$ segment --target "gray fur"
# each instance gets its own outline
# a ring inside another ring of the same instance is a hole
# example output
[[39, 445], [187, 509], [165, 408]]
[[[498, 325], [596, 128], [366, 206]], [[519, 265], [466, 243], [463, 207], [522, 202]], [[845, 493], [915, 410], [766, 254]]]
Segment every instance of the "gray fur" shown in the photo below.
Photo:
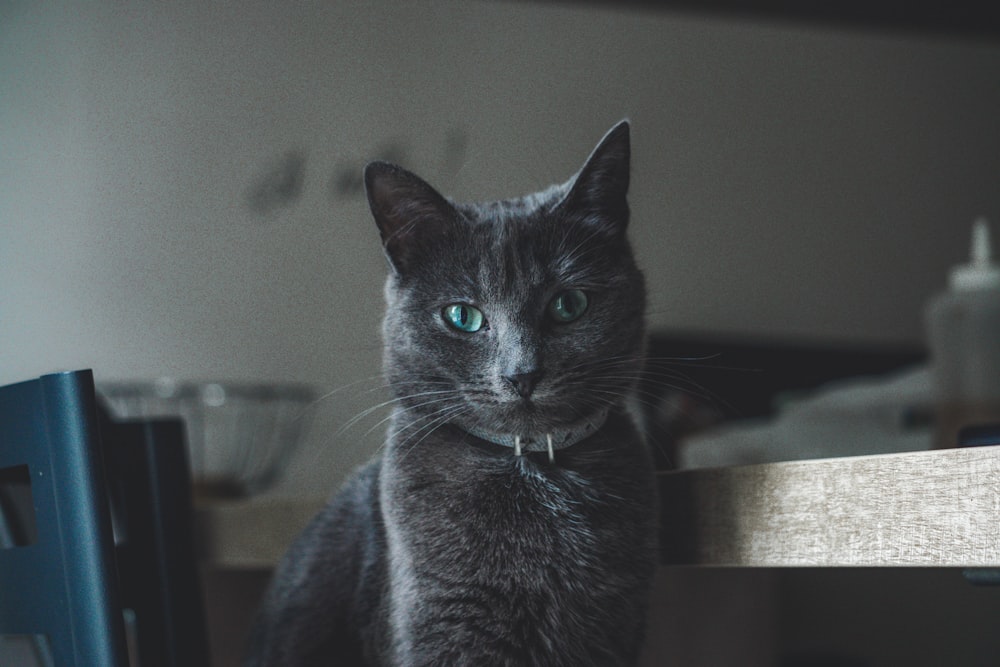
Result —
[[[391, 268], [385, 289], [384, 366], [395, 400], [384, 454], [357, 473], [300, 536], [278, 568], [252, 633], [247, 667], [319, 665], [630, 665], [636, 662], [643, 633], [646, 599], [656, 560], [656, 495], [650, 456], [623, 405], [641, 371], [644, 348], [644, 283], [626, 239], [629, 156], [628, 124], [623, 122], [610, 131], [577, 175], [567, 183], [520, 199], [476, 205], [449, 202], [416, 176], [390, 164], [372, 163], [364, 174], [369, 199]], [[516, 457], [510, 448], [476, 438], [470, 431], [546, 434], [610, 408], [608, 421], [593, 435], [556, 453], [554, 462], [535, 450]], [[562, 325], [546, 319], [546, 307], [555, 295], [570, 288], [585, 291], [590, 303], [581, 319]], [[473, 304], [485, 314], [487, 325], [473, 334], [453, 330], [440, 314], [451, 303]], [[505, 375], [538, 372], [537, 384], [526, 398], [518, 394]]]

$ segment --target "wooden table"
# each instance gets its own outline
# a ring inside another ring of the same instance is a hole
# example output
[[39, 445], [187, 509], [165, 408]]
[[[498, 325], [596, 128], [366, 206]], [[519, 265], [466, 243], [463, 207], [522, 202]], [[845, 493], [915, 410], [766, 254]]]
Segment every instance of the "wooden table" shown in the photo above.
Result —
[[[663, 561], [664, 565], [751, 567], [842, 567], [871, 566], [1000, 567], [1000, 446], [677, 471], [660, 474]], [[270, 568], [323, 503], [322, 499], [264, 499], [200, 506], [195, 513], [202, 559], [216, 566], [235, 568]]]
[[1000, 567], [1000, 446], [779, 463], [667, 473], [660, 476], [663, 563], [674, 565], [754, 567], [787, 567], [810, 566], [839, 567], [875, 566]]

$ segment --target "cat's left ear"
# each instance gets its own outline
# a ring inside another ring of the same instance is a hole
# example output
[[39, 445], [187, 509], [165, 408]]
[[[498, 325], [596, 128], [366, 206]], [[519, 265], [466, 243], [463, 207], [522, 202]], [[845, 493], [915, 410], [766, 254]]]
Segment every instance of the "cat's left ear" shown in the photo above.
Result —
[[414, 174], [394, 164], [376, 161], [367, 165], [364, 174], [365, 187], [370, 207], [380, 232], [386, 254], [394, 270], [398, 273], [405, 273], [416, 260], [424, 248], [432, 246], [436, 237], [455, 223], [457, 214], [453, 206], [431, 186]]
[[576, 218], [582, 218], [589, 224], [594, 224], [616, 236], [623, 236], [629, 222], [629, 209], [627, 201], [630, 173], [630, 125], [626, 119], [616, 125], [604, 136], [573, 180], [569, 190], [559, 206]]

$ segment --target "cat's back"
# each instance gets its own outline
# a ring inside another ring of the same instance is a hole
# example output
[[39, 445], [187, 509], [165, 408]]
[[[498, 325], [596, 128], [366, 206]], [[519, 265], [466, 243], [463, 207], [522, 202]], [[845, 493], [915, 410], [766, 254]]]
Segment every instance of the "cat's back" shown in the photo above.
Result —
[[385, 544], [378, 490], [382, 460], [376, 459], [354, 473], [341, 490], [331, 498], [293, 543], [276, 570], [251, 632], [249, 658], [243, 667], [274, 665], [327, 665], [334, 656], [345, 665], [363, 665], [373, 661], [372, 648], [382, 644], [380, 638], [384, 630], [378, 624], [382, 602], [381, 592], [385, 581]]

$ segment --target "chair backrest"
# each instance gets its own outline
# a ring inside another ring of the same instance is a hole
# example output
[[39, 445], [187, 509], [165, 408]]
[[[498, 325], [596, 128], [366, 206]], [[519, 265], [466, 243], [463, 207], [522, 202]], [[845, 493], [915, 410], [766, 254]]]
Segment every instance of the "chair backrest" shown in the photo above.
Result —
[[[31, 501], [23, 515], [33, 513], [33, 526], [5, 532], [23, 536], [0, 550], [0, 634], [37, 638], [57, 666], [96, 665], [115, 667], [128, 665], [124, 625], [118, 586], [113, 534], [93, 379], [90, 370], [47, 375], [0, 389], [0, 486], [11, 490], [27, 480]], [[8, 511], [3, 512], [8, 524], [15, 520]], [[7, 510], [13, 504], [7, 493]]]
[[112, 491], [112, 501], [122, 604], [134, 611], [136, 647], [141, 667], [207, 667], [209, 654], [200, 582], [196, 558], [190, 472], [182, 420], [178, 419], [114, 422], [105, 416], [102, 420], [102, 436]]

